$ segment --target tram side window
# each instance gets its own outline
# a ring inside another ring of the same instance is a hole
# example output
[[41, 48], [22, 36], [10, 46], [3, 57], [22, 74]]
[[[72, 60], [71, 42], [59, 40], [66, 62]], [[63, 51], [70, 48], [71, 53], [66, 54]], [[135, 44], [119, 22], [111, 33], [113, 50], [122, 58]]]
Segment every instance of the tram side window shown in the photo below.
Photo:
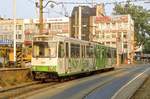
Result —
[[69, 46], [67, 42], [66, 44], [66, 58], [68, 58], [69, 54]]
[[94, 50], [93, 46], [86, 46], [86, 57], [89, 58], [93, 58], [94, 56]]
[[111, 58], [112, 51], [111, 53], [110, 47], [107, 52], [107, 57], [110, 58]]
[[49, 46], [46, 50], [47, 54], [47, 56], [51, 56], [49, 57], [54, 58], [57, 56], [57, 43], [53, 42], [49, 42], [49, 44], [48, 42]]
[[86, 57], [85, 56], [85, 46], [83, 45], [81, 46], [82, 50], [82, 58]]
[[74, 58], [79, 58], [80, 56], [80, 45], [78, 44], [71, 44], [71, 57]]
[[39, 56], [39, 46], [35, 46], [34, 44], [33, 49], [34, 49], [33, 52], [33, 56], [35, 57]]
[[116, 54], [117, 53], [116, 50], [113, 50], [113, 57], [116, 58], [117, 57]]
[[65, 43], [61, 42], [59, 44], [58, 56], [59, 58], [63, 58], [64, 56], [64, 44]]

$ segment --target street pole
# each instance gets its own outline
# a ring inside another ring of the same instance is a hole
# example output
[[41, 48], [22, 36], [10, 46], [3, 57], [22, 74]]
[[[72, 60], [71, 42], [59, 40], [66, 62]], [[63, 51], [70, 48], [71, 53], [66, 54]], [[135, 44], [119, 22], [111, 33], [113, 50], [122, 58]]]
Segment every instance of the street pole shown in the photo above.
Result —
[[[119, 66], [120, 64], [119, 49], [120, 49], [119, 42], [120, 42], [119, 31], [117, 31], [116, 42], [116, 50], [117, 50], [116, 54], [117, 60], [117, 64], [115, 65]], [[117, 30], [119, 30], [119, 27], [117, 22]]]
[[82, 22], [81, 24], [82, 20], [81, 22], [82, 18], [81, 6], [79, 6], [79, 11], [78, 24], [79, 28], [78, 29], [78, 39], [82, 40], [80, 39], [82, 39], [81, 28]]
[[75, 32], [75, 38], [78, 38], [77, 27], [78, 29], [78, 24], [77, 20], [78, 18], [77, 11], [75, 11], [75, 26], [74, 24]]
[[39, 21], [40, 22], [39, 25], [40, 31], [39, 29], [39, 34], [41, 34], [43, 30], [43, 0], [40, 0], [40, 4], [39, 13], [40, 14]]
[[135, 45], [134, 47], [135, 41], [134, 35], [135, 37], [134, 33], [135, 34], [133, 31], [132, 38], [131, 36], [132, 39], [131, 41], [132, 43], [131, 42], [132, 46], [131, 59], [131, 64], [134, 64], [134, 56], [135, 52], [134, 49]]
[[13, 24], [14, 22], [13, 30], [14, 34], [13, 32], [13, 41], [14, 39], [13, 46], [13, 50], [14, 56], [13, 54], [14, 58], [13, 56], [14, 60], [14, 65], [15, 67], [16, 59], [16, 0], [13, 0]]

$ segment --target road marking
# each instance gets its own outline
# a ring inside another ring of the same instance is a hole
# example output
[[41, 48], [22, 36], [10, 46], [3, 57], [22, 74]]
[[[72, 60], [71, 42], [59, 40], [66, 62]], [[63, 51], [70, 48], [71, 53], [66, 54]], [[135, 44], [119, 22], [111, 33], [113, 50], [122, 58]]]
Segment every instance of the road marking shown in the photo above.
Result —
[[115, 99], [118, 94], [126, 87], [135, 80], [146, 72], [150, 70], [150, 66], [149, 68], [145, 70], [145, 71], [141, 73], [131, 80], [126, 84], [119, 89], [112, 97], [111, 99]]

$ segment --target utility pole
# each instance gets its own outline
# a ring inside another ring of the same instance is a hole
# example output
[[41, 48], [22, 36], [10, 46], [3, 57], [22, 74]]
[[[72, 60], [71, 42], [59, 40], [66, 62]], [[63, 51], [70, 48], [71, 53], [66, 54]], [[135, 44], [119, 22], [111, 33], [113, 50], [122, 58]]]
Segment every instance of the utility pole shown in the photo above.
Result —
[[43, 30], [43, 0], [40, 0], [40, 4], [39, 8], [40, 6], [39, 11], [40, 16], [39, 19], [39, 26], [40, 30], [39, 28], [39, 34], [42, 34]]
[[77, 27], [78, 29], [78, 22], [77, 21], [78, 17], [77, 13], [78, 14], [76, 10], [75, 13], [75, 20], [74, 18], [75, 22], [75, 26], [74, 24], [75, 32], [75, 38], [78, 38]]
[[120, 64], [120, 58], [119, 54], [120, 46], [119, 47], [120, 37], [118, 29], [119, 30], [118, 26], [119, 27], [117, 22], [116, 26], [117, 24], [117, 30], [116, 43], [116, 50], [117, 50], [116, 54], [117, 60], [117, 64], [115, 65], [119, 66]]
[[79, 6], [79, 10], [78, 21], [78, 27], [79, 25], [78, 32], [78, 39], [80, 39], [81, 41], [82, 37], [81, 31], [82, 21], [82, 15], [81, 6]]
[[14, 56], [13, 54], [14, 58], [13, 56], [14, 61], [14, 65], [15, 67], [16, 59], [16, 0], [13, 0], [13, 26], [14, 24], [13, 29], [13, 50]]

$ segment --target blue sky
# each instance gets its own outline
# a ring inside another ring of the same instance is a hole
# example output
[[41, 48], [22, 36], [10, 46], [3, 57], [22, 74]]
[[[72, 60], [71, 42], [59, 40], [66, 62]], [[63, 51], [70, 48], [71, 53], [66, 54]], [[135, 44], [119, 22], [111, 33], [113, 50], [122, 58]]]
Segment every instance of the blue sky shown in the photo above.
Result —
[[[36, 18], [36, 8], [34, 2], [37, 0], [16, 0], [17, 2], [17, 18]], [[13, 5], [12, 7], [13, 1], [14, 0], [0, 0], [0, 16], [3, 17], [8, 18], [12, 18], [13, 12], [12, 14], [13, 9], [12, 11]], [[61, 17], [65, 16], [59, 13], [62, 13], [64, 11], [61, 6], [62, 5], [56, 6], [53, 8], [47, 7], [45, 10], [44, 8], [45, 12], [49, 12], [49, 14], [47, 13], [44, 14], [45, 17]], [[108, 15], [110, 15], [112, 11], [113, 5], [112, 4], [110, 5], [106, 5], [105, 7], [107, 16]], [[66, 8], [68, 13], [70, 14], [72, 10], [73, 6], [77, 6], [75, 5], [65, 5], [65, 9]], [[69, 1], [70, 2], [86, 2], [86, 1], [90, 2], [93, 0], [63, 0], [65, 2]], [[127, 1], [125, 0], [94, 0], [96, 2], [104, 2], [119, 1]], [[148, 9], [150, 9], [150, 3], [144, 4], [140, 2], [139, 2], [135, 4], [141, 5]], [[53, 0], [56, 1], [56, 2], [59, 1], [61, 2], [62, 0]], [[45, 0], [45, 2], [47, 1], [49, 0]], [[148, 1], [150, 0], [146, 0]]]

